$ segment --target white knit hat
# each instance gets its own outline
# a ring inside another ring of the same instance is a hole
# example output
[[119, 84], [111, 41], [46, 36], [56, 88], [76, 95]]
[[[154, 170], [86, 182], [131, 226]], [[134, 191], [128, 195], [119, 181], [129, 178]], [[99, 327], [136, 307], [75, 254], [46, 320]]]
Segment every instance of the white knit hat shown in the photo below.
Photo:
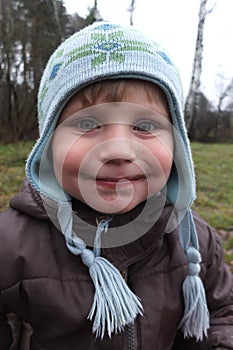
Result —
[[[179, 219], [180, 240], [189, 264], [188, 274], [183, 285], [185, 308], [184, 316], [180, 324], [185, 336], [195, 336], [199, 341], [206, 334], [209, 324], [209, 319], [204, 290], [201, 280], [198, 276], [200, 269], [200, 256], [197, 236], [190, 207], [195, 198], [195, 179], [191, 152], [183, 117], [183, 99], [180, 78], [176, 68], [163, 48], [140, 32], [133, 28], [104, 22], [97, 22], [75, 34], [60, 45], [50, 58], [43, 75], [40, 86], [38, 97], [38, 111], [40, 136], [27, 161], [26, 172], [29, 182], [44, 197], [56, 202], [58, 206], [58, 219], [62, 232], [65, 236], [68, 248], [75, 254], [81, 256], [83, 263], [87, 265], [96, 290], [94, 301], [89, 317], [91, 320], [95, 316], [93, 328], [97, 335], [103, 337], [106, 329], [109, 335], [119, 332], [126, 324], [131, 323], [137, 315], [142, 313], [142, 307], [140, 302], [125, 283], [117, 269], [105, 259], [97, 255], [99, 249], [92, 251], [86, 248], [86, 243], [72, 234], [72, 210], [69, 195], [58, 185], [53, 172], [53, 165], [47, 149], [60, 114], [62, 110], [72, 96], [85, 86], [106, 79], [132, 78], [150, 81], [160, 87], [166, 95], [173, 125], [179, 137], [179, 142], [175, 140], [174, 165], [166, 187], [166, 193], [167, 197], [174, 207]], [[103, 230], [107, 230], [108, 222], [101, 222], [97, 230], [97, 239]], [[108, 287], [104, 291], [99, 286], [100, 280]], [[41, 169], [42, 157], [44, 164], [43, 169], [46, 169], [42, 176]]]

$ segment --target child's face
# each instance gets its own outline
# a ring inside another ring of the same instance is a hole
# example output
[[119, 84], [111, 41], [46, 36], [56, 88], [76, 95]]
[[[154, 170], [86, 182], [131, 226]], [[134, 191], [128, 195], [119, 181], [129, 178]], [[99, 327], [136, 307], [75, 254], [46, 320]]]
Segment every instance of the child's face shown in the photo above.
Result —
[[172, 128], [167, 104], [160, 98], [159, 94], [152, 99], [145, 90], [144, 86], [138, 83], [133, 87], [129, 88], [122, 98], [123, 102], [109, 103], [103, 95], [98, 97], [94, 105], [85, 109], [78, 92], [68, 103], [61, 114], [53, 139], [52, 146], [54, 170], [56, 178], [65, 191], [75, 198], [87, 204], [98, 211], [104, 213], [124, 213], [129, 211], [139, 204], [160, 191], [168, 180], [173, 161], [173, 143]]

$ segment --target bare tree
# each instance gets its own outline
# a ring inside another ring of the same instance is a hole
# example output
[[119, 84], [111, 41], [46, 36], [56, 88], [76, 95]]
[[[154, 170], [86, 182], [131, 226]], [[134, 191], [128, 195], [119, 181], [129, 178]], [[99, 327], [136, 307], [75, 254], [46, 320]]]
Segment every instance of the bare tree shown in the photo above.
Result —
[[97, 21], [101, 21], [102, 19], [101, 15], [100, 14], [100, 10], [99, 12], [97, 0], [94, 0], [94, 9], [93, 7], [94, 13], [94, 20]]
[[128, 9], [128, 10], [130, 13], [130, 25], [133, 26], [133, 15], [134, 13], [136, 0], [131, 0], [131, 3]]
[[223, 109], [223, 105], [226, 100], [232, 101], [233, 95], [233, 77], [231, 80], [221, 93], [220, 93], [217, 106], [217, 112], [215, 126], [215, 142], [219, 141], [219, 133], [221, 126], [221, 120], [224, 113]]
[[196, 42], [194, 58], [192, 73], [190, 86], [188, 95], [185, 104], [185, 108], [184, 112], [186, 121], [187, 128], [191, 139], [194, 137], [196, 122], [197, 124], [197, 117], [198, 113], [197, 113], [199, 101], [200, 92], [200, 88], [202, 68], [203, 46], [203, 40], [205, 20], [207, 15], [213, 11], [215, 5], [208, 11], [206, 7], [208, 0], [201, 0], [200, 2], [199, 15], [197, 35]]
[[41, 1], [29, 0], [0, 0], [0, 142], [15, 142], [21, 139], [27, 139], [36, 135], [37, 130], [36, 109], [38, 85], [46, 62], [49, 56], [62, 40], [61, 34], [66, 35], [66, 24], [68, 20], [61, 0], [45, 0]]
[[16, 74], [16, 70], [12, 63], [16, 52], [14, 31], [15, 33], [15, 23], [13, 19], [12, 8], [7, 0], [1, 0], [0, 3], [0, 69], [0, 79], [0, 119], [1, 129], [4, 130], [6, 125], [9, 125], [9, 129], [13, 134], [15, 129], [14, 118], [14, 112], [12, 107], [12, 103], [14, 99], [14, 83]]
[[55, 20], [57, 24], [58, 31], [61, 38], [62, 41], [64, 39], [62, 33], [62, 26], [60, 21], [59, 12], [59, 6], [60, 4], [55, 0], [52, 1], [53, 7], [53, 11], [55, 19]]

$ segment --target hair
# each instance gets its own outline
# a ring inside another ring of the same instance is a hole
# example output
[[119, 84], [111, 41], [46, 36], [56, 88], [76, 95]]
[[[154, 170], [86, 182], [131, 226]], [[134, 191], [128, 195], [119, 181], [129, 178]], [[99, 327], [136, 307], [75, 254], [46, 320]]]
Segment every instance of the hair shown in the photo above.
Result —
[[85, 87], [78, 92], [78, 97], [84, 107], [88, 107], [95, 104], [99, 98], [106, 100], [109, 102], [124, 102], [124, 98], [127, 96], [127, 92], [131, 89], [133, 90], [136, 84], [142, 86], [147, 94], [150, 101], [158, 100], [165, 104], [169, 111], [167, 100], [165, 94], [160, 87], [149, 81], [129, 78], [125, 79], [114, 79], [104, 80], [89, 85]]

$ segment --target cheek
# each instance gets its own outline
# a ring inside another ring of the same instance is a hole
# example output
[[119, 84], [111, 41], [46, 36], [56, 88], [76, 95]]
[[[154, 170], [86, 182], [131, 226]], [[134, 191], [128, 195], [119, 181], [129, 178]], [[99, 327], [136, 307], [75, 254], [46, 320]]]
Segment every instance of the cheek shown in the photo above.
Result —
[[69, 151], [64, 158], [63, 162], [62, 173], [65, 176], [77, 176], [80, 165], [80, 164], [82, 161], [82, 155], [81, 153], [74, 150]]
[[173, 163], [173, 142], [172, 138], [166, 138], [168, 139], [162, 141], [156, 140], [153, 142], [151, 142], [149, 149], [152, 156], [151, 159], [151, 165], [154, 169], [155, 167], [155, 173], [156, 171], [163, 173], [166, 181], [168, 177]]
[[163, 171], [165, 175], [170, 172], [172, 166], [173, 160], [173, 150], [166, 148], [163, 147], [157, 154], [158, 160], [160, 164], [161, 168]]
[[55, 175], [60, 185], [67, 185], [71, 180], [71, 178], [77, 178], [78, 174], [79, 167], [85, 154], [85, 153], [76, 143], [70, 144], [66, 144], [58, 143], [54, 142], [53, 147], [53, 164]]

